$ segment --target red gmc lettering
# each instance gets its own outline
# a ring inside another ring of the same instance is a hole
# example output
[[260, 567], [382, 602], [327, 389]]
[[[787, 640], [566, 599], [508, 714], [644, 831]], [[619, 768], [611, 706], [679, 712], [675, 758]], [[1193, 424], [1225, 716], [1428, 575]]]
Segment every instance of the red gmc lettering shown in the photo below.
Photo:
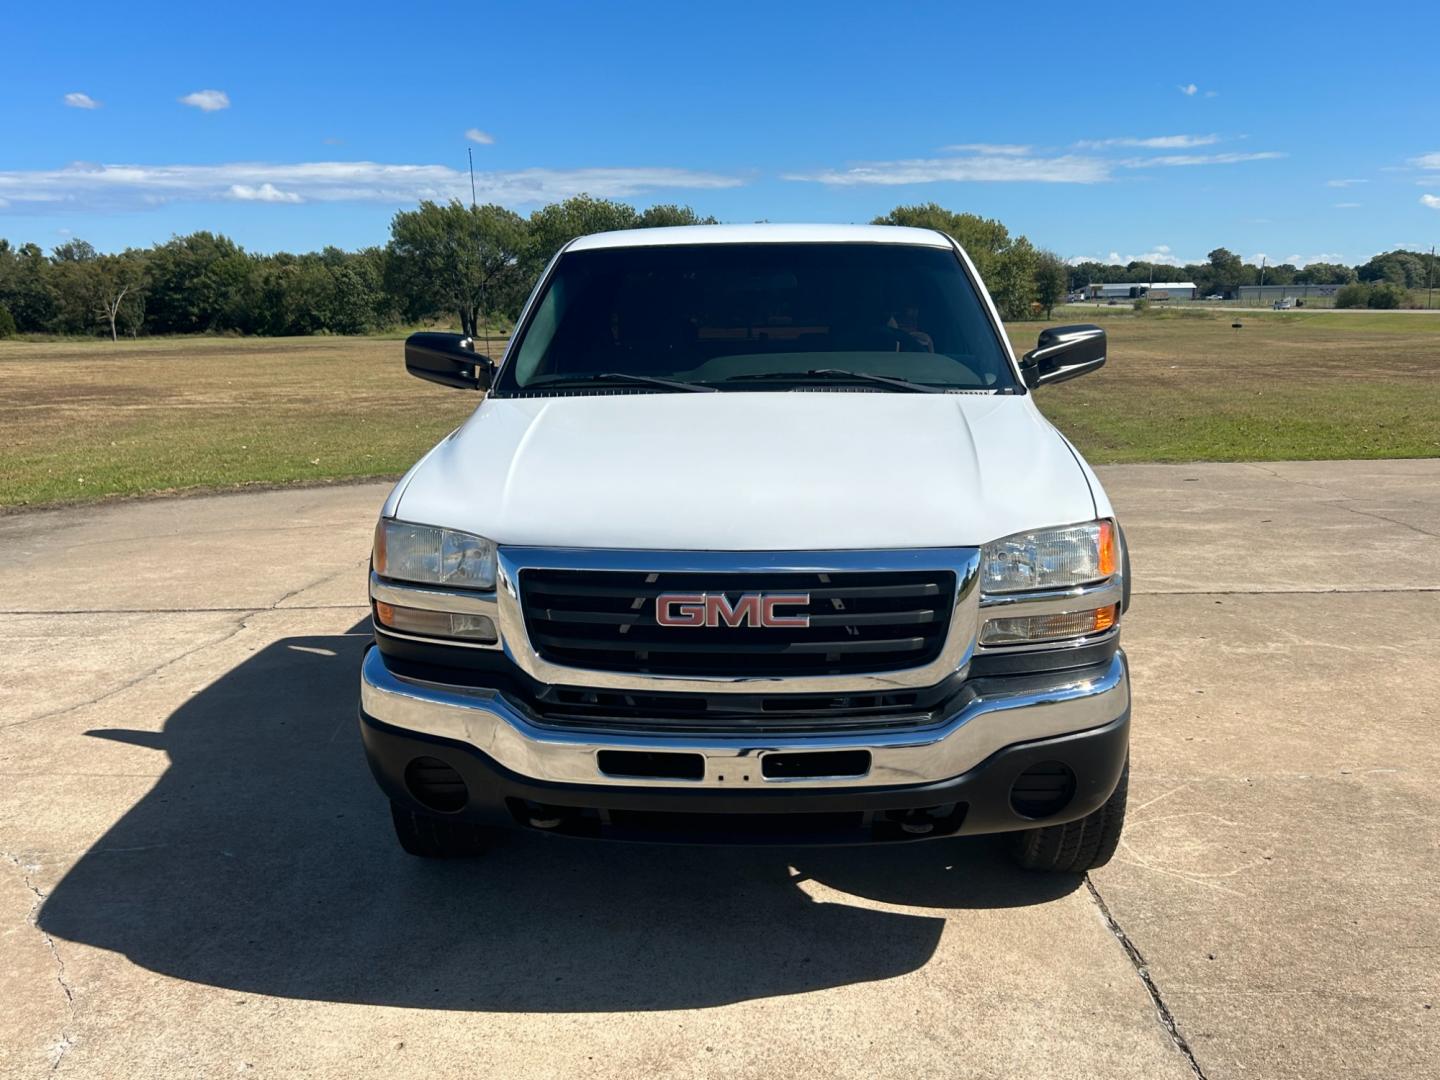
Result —
[[705, 604], [706, 598], [704, 594], [664, 594], [656, 598], [656, 620], [659, 625], [670, 627], [699, 626], [705, 625]]
[[810, 594], [775, 594], [762, 596], [762, 608], [761, 617], [762, 625], [769, 627], [786, 627], [807, 628], [810, 624], [810, 614], [783, 616], [776, 614], [776, 608], [782, 605], [807, 607], [810, 602]]
[[661, 594], [657, 597], [655, 614], [657, 625], [669, 627], [698, 627], [717, 628], [723, 625], [732, 628], [745, 626], [769, 628], [804, 628], [810, 626], [810, 616], [804, 613], [783, 616], [779, 611], [780, 607], [796, 606], [803, 607], [811, 603], [809, 594], [768, 594], [754, 593], [742, 594], [733, 604], [725, 594], [677, 594]]

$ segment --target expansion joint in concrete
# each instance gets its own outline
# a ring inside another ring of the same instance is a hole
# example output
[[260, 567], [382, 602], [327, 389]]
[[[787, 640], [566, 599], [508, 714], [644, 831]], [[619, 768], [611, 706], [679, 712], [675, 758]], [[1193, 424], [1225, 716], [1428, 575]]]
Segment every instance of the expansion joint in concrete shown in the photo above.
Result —
[[1175, 1019], [1151, 973], [1143, 956], [1117, 921], [1097, 889], [1091, 877], [1087, 874], [1085, 878], [1086, 887], [1106, 926], [1121, 946], [1140, 980], [1156, 1012], [1158, 1018], [1178, 1052], [1183, 1056], [1196, 1080], [1206, 1080], [1206, 1076], [1191, 1047], [1181, 1032]]

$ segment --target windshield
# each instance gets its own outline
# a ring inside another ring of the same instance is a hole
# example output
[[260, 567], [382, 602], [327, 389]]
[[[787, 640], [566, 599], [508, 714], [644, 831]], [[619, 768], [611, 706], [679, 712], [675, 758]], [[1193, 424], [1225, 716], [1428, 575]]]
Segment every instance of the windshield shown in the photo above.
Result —
[[784, 390], [794, 385], [899, 390], [893, 379], [945, 390], [1010, 390], [1016, 385], [1002, 344], [956, 254], [948, 249], [884, 244], [771, 244], [627, 247], [574, 252], [563, 254], [495, 386], [497, 396], [554, 392], [674, 392], [685, 388], [621, 377], [637, 376], [732, 390]]

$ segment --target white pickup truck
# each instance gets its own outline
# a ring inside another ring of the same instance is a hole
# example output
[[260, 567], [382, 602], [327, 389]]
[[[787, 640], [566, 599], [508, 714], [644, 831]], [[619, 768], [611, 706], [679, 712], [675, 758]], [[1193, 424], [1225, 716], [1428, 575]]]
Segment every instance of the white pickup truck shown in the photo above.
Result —
[[498, 365], [456, 334], [416, 334], [406, 342], [406, 368], [429, 380], [488, 393], [470, 418], [417, 463], [388, 496], [377, 525], [369, 583], [376, 642], [362, 662], [360, 720], [366, 752], [406, 852], [431, 857], [476, 854], [502, 825], [580, 837], [730, 843], [861, 843], [1009, 832], [1023, 867], [1075, 872], [1103, 864], [1116, 850], [1125, 811], [1130, 696], [1127, 663], [1117, 641], [1130, 587], [1125, 541], [1096, 475], [1035, 406], [1032, 391], [1102, 366], [1106, 334], [1092, 325], [1052, 328], [1017, 362], [973, 263], [952, 239], [932, 231], [892, 227], [755, 225], [638, 230], [581, 237], [563, 248], [541, 276]]

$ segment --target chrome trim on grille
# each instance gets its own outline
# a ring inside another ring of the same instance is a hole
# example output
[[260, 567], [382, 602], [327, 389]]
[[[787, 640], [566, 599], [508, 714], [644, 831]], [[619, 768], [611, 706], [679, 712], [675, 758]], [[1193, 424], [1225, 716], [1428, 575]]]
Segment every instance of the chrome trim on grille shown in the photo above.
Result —
[[[511, 771], [536, 780], [627, 787], [758, 789], [774, 784], [792, 788], [869, 787], [933, 782], [963, 774], [1008, 745], [1101, 727], [1123, 715], [1130, 706], [1128, 672], [1123, 653], [1118, 653], [1102, 672], [1007, 680], [1014, 688], [997, 689], [998, 683], [978, 682], [943, 724], [920, 731], [883, 730], [802, 736], [768, 735], [684, 735], [571, 732], [537, 726], [509, 701], [493, 690], [464, 688], [402, 678], [391, 672], [378, 649], [371, 649], [362, 666], [361, 705], [365, 714], [386, 725], [469, 744]], [[765, 778], [762, 759], [768, 754], [863, 749], [871, 752], [871, 769], [862, 777]], [[699, 754], [705, 759], [703, 779], [613, 777], [600, 772], [597, 754], [604, 749]]]
[[[498, 552], [497, 593], [500, 634], [506, 654], [531, 677], [546, 684], [649, 692], [686, 691], [705, 693], [810, 693], [894, 690], [900, 688], [932, 686], [969, 663], [977, 633], [979, 549], [973, 548], [797, 552], [723, 552], [499, 547]], [[807, 676], [697, 676], [601, 671], [552, 663], [541, 656], [528, 637], [519, 590], [520, 573], [528, 569], [735, 574], [754, 573], [806, 573], [947, 571], [955, 575], [956, 588], [946, 640], [937, 659], [923, 666], [886, 672]]]

